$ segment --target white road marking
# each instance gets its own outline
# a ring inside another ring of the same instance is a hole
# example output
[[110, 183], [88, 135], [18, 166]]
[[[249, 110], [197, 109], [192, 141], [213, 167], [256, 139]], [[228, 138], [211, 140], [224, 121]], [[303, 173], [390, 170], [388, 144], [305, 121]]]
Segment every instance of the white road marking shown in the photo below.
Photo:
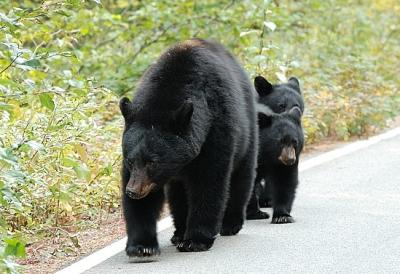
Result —
[[[126, 237], [113, 243], [72, 264], [69, 266], [55, 273], [57, 274], [80, 274], [93, 267], [124, 250], [127, 241], [127, 237]], [[159, 232], [164, 230], [172, 226], [172, 219], [169, 215], [168, 217], [164, 218], [157, 223], [157, 231]]]
[[[304, 171], [341, 157], [368, 147], [381, 141], [396, 137], [396, 136], [400, 135], [400, 127], [388, 131], [382, 134], [372, 137], [368, 139], [354, 142], [337, 149], [324, 153], [320, 155], [299, 163], [299, 172]], [[127, 237], [126, 237], [101, 249], [82, 259], [59, 271], [55, 274], [79, 274], [101, 263], [111, 257], [123, 251], [126, 245]], [[159, 221], [157, 225], [157, 231], [160, 232], [172, 226], [172, 218], [169, 216]]]
[[365, 140], [356, 141], [344, 146], [322, 154], [320, 155], [299, 163], [299, 172], [304, 171], [323, 164], [330, 161], [352, 153], [357, 151], [368, 147], [381, 141], [389, 139], [400, 135], [400, 127], [393, 129], [386, 132], [369, 138]]

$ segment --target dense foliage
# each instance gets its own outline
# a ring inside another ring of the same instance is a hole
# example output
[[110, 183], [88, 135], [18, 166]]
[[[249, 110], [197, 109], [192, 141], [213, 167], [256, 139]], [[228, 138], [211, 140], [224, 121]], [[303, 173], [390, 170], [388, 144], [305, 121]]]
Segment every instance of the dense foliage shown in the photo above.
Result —
[[400, 74], [400, 4], [397, 0], [277, 1], [192, 1], [64, 0], [34, 1], [0, 1], [0, 272], [18, 272], [11, 258], [25, 256], [24, 244], [38, 238], [64, 234], [100, 222], [103, 215], [119, 206], [119, 185], [120, 139], [122, 124], [117, 105], [120, 96], [133, 90], [143, 72], [166, 47], [178, 41], [193, 37], [214, 38], [230, 48], [252, 76], [262, 74], [274, 82], [293, 75], [301, 80], [306, 102], [304, 122], [308, 144], [330, 135], [343, 140], [355, 135], [364, 135], [384, 125], [388, 118], [398, 114]]

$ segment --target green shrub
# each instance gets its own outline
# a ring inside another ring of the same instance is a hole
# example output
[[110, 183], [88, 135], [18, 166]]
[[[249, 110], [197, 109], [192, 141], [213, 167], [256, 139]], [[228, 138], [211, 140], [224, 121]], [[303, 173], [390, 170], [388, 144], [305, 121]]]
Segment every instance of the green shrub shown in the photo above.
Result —
[[0, 272], [18, 272], [11, 258], [24, 256], [24, 240], [30, 243], [38, 238], [65, 234], [86, 226], [99, 224], [103, 215], [119, 207], [119, 186], [120, 138], [123, 124], [116, 105], [120, 96], [134, 89], [140, 76], [165, 48], [176, 42], [195, 36], [218, 40], [232, 50], [252, 77], [260, 73], [272, 81], [283, 81], [289, 76], [297, 76], [301, 81], [306, 103], [304, 125], [308, 144], [331, 136], [341, 139], [368, 134], [385, 125], [388, 119], [399, 113], [399, 61], [400, 5], [396, 0], [362, 1], [260, 1], [183, 1], [144, 1], [110, 0], [106, 1], [54, 0], [44, 2], [24, 0], [0, 2]]

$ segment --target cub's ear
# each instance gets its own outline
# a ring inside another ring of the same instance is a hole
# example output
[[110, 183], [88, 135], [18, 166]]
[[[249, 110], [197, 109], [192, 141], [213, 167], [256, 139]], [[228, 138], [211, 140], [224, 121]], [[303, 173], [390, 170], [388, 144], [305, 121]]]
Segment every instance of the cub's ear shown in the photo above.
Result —
[[180, 132], [188, 128], [189, 125], [192, 117], [193, 113], [194, 110], [192, 101], [188, 100], [183, 103], [178, 109], [173, 112], [173, 121], [178, 131]]
[[288, 84], [292, 87], [299, 93], [301, 94], [300, 85], [300, 84], [299, 80], [295, 77], [290, 77], [288, 81]]
[[254, 80], [254, 85], [257, 92], [261, 97], [269, 94], [272, 93], [273, 89], [273, 88], [272, 84], [268, 82], [265, 78], [261, 76], [257, 76]]
[[120, 100], [119, 105], [120, 109], [123, 116], [125, 120], [125, 121], [129, 121], [131, 118], [133, 114], [133, 106], [129, 99], [126, 97], [124, 97]]
[[289, 116], [293, 118], [296, 122], [300, 124], [301, 122], [301, 120], [302, 112], [300, 108], [296, 106], [289, 110]]
[[262, 112], [258, 112], [258, 122], [259, 128], [266, 128], [270, 126], [272, 124], [273, 114], [269, 113]]

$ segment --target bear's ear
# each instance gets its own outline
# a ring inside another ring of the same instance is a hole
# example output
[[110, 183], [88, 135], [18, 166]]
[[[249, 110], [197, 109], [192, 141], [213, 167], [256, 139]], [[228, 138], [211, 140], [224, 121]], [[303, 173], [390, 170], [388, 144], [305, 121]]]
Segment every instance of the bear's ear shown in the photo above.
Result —
[[273, 89], [273, 88], [272, 84], [268, 82], [265, 78], [261, 76], [257, 76], [254, 80], [254, 85], [257, 92], [261, 97], [269, 94], [272, 93]]
[[258, 112], [258, 124], [260, 128], [266, 128], [270, 126], [272, 124], [273, 114], [269, 113], [262, 112]]
[[300, 84], [299, 80], [295, 77], [290, 77], [288, 81], [288, 84], [292, 87], [300, 94], [301, 94], [300, 85]]
[[300, 108], [296, 106], [289, 110], [289, 116], [293, 118], [296, 122], [300, 124], [301, 122], [301, 120], [302, 112]]
[[126, 122], [130, 121], [133, 115], [133, 106], [129, 99], [126, 97], [124, 97], [120, 100], [119, 105], [120, 109], [123, 116]]
[[183, 104], [178, 109], [173, 112], [173, 121], [175, 125], [175, 126], [179, 132], [183, 131], [188, 128], [189, 125], [194, 111], [193, 104], [190, 100], [183, 102]]

